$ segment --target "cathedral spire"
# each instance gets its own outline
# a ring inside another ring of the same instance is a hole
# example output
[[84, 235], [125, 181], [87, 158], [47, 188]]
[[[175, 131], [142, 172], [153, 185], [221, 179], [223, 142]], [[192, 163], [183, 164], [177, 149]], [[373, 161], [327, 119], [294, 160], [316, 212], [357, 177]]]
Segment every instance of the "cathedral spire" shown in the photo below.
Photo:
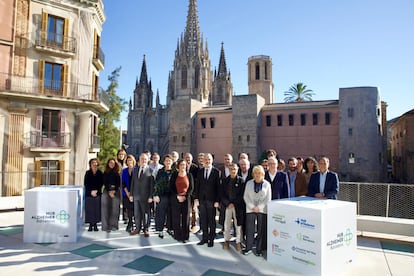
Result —
[[141, 74], [139, 83], [142, 85], [142, 84], [146, 85], [148, 82], [147, 70], [146, 65], [146, 57], [145, 54], [143, 57], [143, 61], [141, 70]]
[[189, 56], [197, 56], [201, 50], [201, 42], [199, 26], [197, 6], [196, 0], [190, 0], [188, 11], [187, 20], [185, 31], [184, 40], [186, 55]]
[[221, 46], [221, 50], [219, 63], [218, 72], [218, 77], [226, 77], [227, 75], [227, 70], [225, 57], [223, 44], [225, 44], [222, 41]]

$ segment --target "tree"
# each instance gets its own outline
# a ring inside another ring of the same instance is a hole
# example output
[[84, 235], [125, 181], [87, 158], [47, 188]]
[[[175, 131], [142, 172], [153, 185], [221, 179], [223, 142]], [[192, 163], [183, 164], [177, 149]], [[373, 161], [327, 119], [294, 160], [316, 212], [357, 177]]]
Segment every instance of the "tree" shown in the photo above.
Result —
[[308, 89], [307, 90], [307, 86], [300, 82], [293, 85], [289, 88], [289, 90], [284, 92], [285, 97], [284, 100], [286, 102], [295, 102], [312, 101], [312, 97], [314, 94], [312, 90]]
[[115, 126], [115, 122], [118, 122], [120, 119], [121, 112], [125, 110], [126, 101], [118, 96], [116, 92], [118, 85], [118, 81], [119, 73], [122, 67], [118, 67], [107, 77], [110, 83], [106, 91], [100, 88], [100, 93], [104, 93], [108, 96], [109, 100], [109, 111], [103, 114], [100, 118], [100, 122], [98, 128], [98, 132], [100, 139], [100, 151], [98, 156], [103, 165], [110, 157], [116, 157], [116, 153], [120, 146], [120, 130]]

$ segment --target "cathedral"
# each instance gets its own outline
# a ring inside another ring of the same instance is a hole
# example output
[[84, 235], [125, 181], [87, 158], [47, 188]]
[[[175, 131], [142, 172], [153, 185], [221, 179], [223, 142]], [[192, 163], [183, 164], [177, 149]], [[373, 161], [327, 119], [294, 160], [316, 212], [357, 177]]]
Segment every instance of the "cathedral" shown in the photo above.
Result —
[[128, 151], [134, 154], [138, 154], [146, 149], [152, 152], [167, 153], [171, 150], [176, 150], [180, 152], [195, 152], [194, 115], [203, 107], [219, 105], [231, 105], [233, 92], [230, 74], [227, 69], [223, 44], [222, 45], [218, 70], [212, 73], [207, 42], [203, 41], [199, 26], [196, 0], [191, 0], [189, 4], [186, 27], [177, 45], [175, 52], [173, 71], [169, 72], [167, 99], [165, 107], [160, 103], [158, 90], [156, 96], [155, 108], [153, 104], [153, 92], [151, 83], [148, 79], [145, 56], [142, 65], [140, 79], [136, 81], [133, 97], [129, 105], [127, 143], [129, 147]]
[[174, 150], [183, 156], [187, 151], [195, 155], [201, 152], [209, 152], [213, 154], [216, 164], [222, 163], [224, 154], [229, 153], [237, 160], [238, 155], [243, 152], [247, 153], [252, 163], [256, 163], [261, 160], [266, 149], [276, 149], [278, 156], [285, 160], [291, 157], [329, 157], [332, 170], [339, 172], [339, 176], [342, 181], [383, 181], [386, 177], [386, 148], [387, 142], [386, 103], [381, 100], [379, 88], [370, 86], [339, 88], [339, 99], [304, 102], [275, 103], [272, 70], [272, 58], [266, 55], [256, 55], [247, 58], [248, 74], [247, 78], [248, 90], [246, 95], [233, 95], [233, 87], [230, 73], [227, 69], [224, 47], [222, 43], [219, 62], [217, 70], [212, 71], [207, 42], [203, 38], [200, 31], [196, 0], [189, 0], [187, 19], [184, 32], [178, 40], [173, 63], [173, 70], [169, 72], [166, 105], [160, 105], [159, 90], [155, 96], [155, 106], [153, 106], [154, 93], [147, 73], [146, 60], [144, 55], [140, 76], [137, 80], [129, 106], [127, 132], [125, 143], [128, 145], [127, 152], [136, 156], [145, 150], [158, 152], [161, 156]]

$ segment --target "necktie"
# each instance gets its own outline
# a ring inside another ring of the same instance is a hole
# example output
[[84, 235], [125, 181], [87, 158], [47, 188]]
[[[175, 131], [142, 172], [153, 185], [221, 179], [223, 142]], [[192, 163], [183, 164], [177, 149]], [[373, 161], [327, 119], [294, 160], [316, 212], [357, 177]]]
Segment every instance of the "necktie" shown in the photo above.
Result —
[[141, 166], [140, 171], [139, 177], [140, 179], [143, 173], [143, 169], [144, 170]]
[[205, 180], [207, 180], [208, 176], [208, 169], [205, 169]]

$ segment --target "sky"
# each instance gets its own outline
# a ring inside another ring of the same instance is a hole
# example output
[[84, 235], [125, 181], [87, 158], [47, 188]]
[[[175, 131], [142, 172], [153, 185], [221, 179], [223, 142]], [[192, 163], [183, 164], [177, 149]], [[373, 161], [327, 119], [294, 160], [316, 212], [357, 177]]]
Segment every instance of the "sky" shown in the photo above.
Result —
[[[235, 96], [248, 94], [247, 61], [249, 57], [257, 55], [269, 55], [272, 61], [275, 102], [284, 102], [284, 92], [296, 83], [301, 82], [314, 92], [313, 100], [333, 100], [339, 98], [339, 88], [365, 86], [379, 87], [382, 100], [387, 103], [387, 120], [397, 117], [414, 108], [413, 86], [414, 72], [414, 1], [410, 0], [255, 0], [197, 0], [200, 31], [207, 42], [212, 71], [218, 67], [221, 45], [223, 41], [227, 67], [230, 72]], [[140, 75], [144, 54], [146, 58], [148, 76], [151, 80], [154, 94], [159, 91], [161, 105], [166, 103], [168, 74], [173, 69], [174, 55], [178, 40], [185, 30], [189, 0], [103, 0], [106, 17], [101, 36], [101, 47], [105, 54], [105, 69], [100, 72], [100, 86], [106, 89], [109, 83], [106, 79], [114, 69], [121, 66], [117, 94], [128, 102], [133, 95], [136, 80]], [[125, 131], [127, 124], [127, 112], [123, 112], [118, 125]]]

